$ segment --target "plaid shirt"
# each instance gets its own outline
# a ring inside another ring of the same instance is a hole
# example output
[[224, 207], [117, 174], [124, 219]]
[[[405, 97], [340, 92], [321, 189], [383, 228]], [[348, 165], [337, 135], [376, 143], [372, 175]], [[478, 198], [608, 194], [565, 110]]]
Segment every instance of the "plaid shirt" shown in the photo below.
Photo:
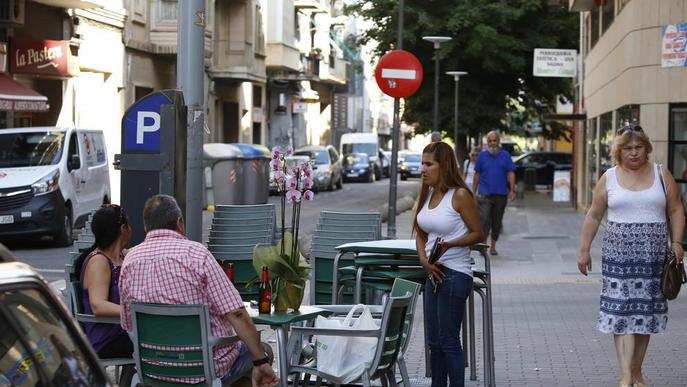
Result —
[[[211, 326], [211, 333], [215, 336], [230, 336], [234, 334], [233, 328], [223, 316], [244, 306], [239, 294], [212, 255], [202, 244], [188, 240], [182, 235], [172, 230], [154, 230], [147, 233], [145, 240], [137, 246], [129, 250], [122, 266], [119, 284], [122, 310], [121, 326], [129, 332], [133, 327], [130, 314], [130, 303], [135, 301], [168, 304], [208, 304]], [[227, 373], [238, 357], [239, 347], [237, 342], [215, 347], [213, 356], [215, 371], [220, 378]], [[197, 382], [201, 380], [184, 379], [187, 382]]]

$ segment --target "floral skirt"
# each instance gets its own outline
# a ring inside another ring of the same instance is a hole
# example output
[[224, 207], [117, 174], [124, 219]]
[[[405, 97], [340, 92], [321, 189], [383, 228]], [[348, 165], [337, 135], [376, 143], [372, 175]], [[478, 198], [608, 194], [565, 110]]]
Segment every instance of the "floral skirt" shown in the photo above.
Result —
[[617, 334], [646, 334], [659, 333], [665, 330], [668, 318], [668, 305], [661, 292], [660, 283], [664, 262], [667, 240], [667, 223], [623, 223], [609, 222], [603, 238], [602, 255], [602, 284], [598, 328], [601, 332]]

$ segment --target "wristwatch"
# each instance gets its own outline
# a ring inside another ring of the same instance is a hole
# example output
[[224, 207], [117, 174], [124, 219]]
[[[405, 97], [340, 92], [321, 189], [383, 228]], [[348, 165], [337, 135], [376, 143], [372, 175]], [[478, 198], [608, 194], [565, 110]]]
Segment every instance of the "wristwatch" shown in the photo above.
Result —
[[269, 362], [270, 361], [268, 356], [266, 355], [265, 357], [257, 360], [253, 360], [253, 366], [257, 366], [256, 367], [264, 364], [268, 364]]

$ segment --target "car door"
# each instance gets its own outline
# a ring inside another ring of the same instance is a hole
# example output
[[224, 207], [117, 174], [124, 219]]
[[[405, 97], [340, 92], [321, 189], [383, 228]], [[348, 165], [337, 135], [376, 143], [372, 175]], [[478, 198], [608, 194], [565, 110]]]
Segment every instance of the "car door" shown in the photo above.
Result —
[[[84, 196], [86, 187], [85, 188], [87, 175], [85, 173], [86, 169], [81, 157], [82, 152], [79, 145], [78, 133], [73, 131], [69, 137], [68, 152], [66, 160], [67, 166], [67, 176], [68, 184], [71, 194], [66, 196], [64, 200], [71, 199], [73, 216], [73, 220], [83, 213], [88, 203]], [[79, 164], [73, 164], [74, 160], [79, 160]]]

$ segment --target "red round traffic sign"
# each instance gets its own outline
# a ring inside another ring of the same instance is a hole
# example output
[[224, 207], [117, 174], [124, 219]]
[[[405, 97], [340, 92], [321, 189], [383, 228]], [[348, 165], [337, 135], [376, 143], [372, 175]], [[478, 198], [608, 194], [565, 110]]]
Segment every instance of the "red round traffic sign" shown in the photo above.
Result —
[[375, 78], [378, 85], [384, 93], [395, 98], [405, 98], [415, 93], [422, 83], [423, 73], [422, 67], [418, 59], [412, 53], [402, 50], [394, 50], [384, 55], [380, 60], [375, 70]]

